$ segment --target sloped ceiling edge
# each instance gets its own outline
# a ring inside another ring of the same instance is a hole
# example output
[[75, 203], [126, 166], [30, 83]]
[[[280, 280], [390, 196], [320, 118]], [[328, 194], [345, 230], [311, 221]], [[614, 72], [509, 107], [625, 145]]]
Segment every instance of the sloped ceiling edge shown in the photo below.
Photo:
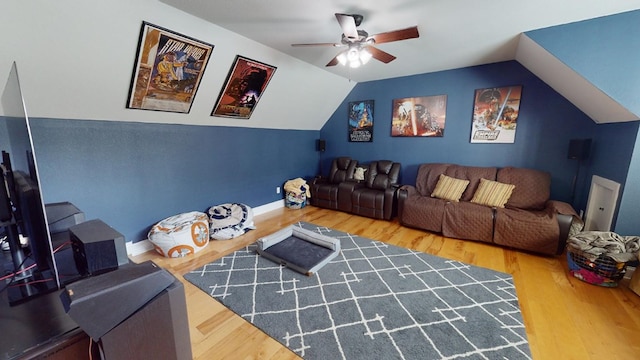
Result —
[[614, 100], [579, 74], [555, 57], [545, 49], [523, 33], [520, 36], [515, 59], [542, 80], [575, 105], [598, 124], [624, 122], [640, 120], [639, 116], [633, 113]]

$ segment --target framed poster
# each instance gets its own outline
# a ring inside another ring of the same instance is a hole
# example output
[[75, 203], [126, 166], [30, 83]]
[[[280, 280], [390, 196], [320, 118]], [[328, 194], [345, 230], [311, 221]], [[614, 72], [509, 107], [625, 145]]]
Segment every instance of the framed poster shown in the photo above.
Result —
[[438, 95], [433, 96], [395, 99], [393, 101], [391, 136], [398, 137], [442, 137], [444, 133], [446, 114], [447, 95]]
[[514, 143], [518, 116], [522, 90], [522, 85], [496, 88], [479, 89], [475, 91], [472, 125], [470, 143]]
[[127, 108], [185, 113], [189, 112], [203, 74], [214, 46], [148, 23], [143, 21], [129, 93]]
[[373, 138], [374, 104], [374, 100], [367, 100], [363, 101], [349, 102], [348, 126], [349, 140], [351, 142], [372, 142]]
[[233, 65], [228, 75], [223, 88], [219, 96], [211, 115], [216, 116], [249, 119], [275, 71], [276, 67], [253, 60], [237, 55]]

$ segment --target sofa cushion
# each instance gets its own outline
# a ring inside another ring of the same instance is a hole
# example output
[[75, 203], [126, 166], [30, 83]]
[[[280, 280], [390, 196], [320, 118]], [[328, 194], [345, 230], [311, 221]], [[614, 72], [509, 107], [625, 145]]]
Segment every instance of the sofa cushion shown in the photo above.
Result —
[[462, 202], [454, 203], [450, 202], [445, 204], [442, 226], [442, 234], [447, 237], [476, 240], [486, 242], [492, 242], [493, 232], [493, 210], [492, 208], [468, 202]]
[[416, 189], [420, 195], [425, 196], [430, 196], [439, 180], [439, 176], [446, 171], [450, 164], [432, 163], [420, 164], [416, 180]]
[[537, 211], [504, 208], [495, 210], [494, 243], [501, 245], [513, 247], [539, 253], [553, 255], [558, 253], [558, 248], [559, 228], [557, 218], [553, 209], [548, 209]]
[[401, 224], [406, 226], [413, 227], [435, 232], [441, 232], [444, 212], [444, 206], [448, 203], [442, 200], [416, 194], [415, 196], [411, 196], [405, 200], [404, 207], [402, 215], [399, 219]]
[[473, 197], [470, 202], [488, 206], [503, 208], [509, 199], [516, 185], [498, 182], [485, 179], [481, 179], [480, 184]]
[[551, 179], [550, 174], [542, 171], [532, 169], [522, 168], [507, 167], [499, 170], [497, 176], [497, 181], [510, 184], [514, 184], [516, 187], [505, 206], [509, 208], [514, 208], [540, 210], [545, 208], [546, 204], [550, 196], [550, 191]]
[[348, 157], [339, 157], [333, 160], [329, 176], [329, 182], [334, 184], [338, 184], [342, 182], [347, 181], [353, 180], [354, 173], [358, 162]]
[[495, 167], [480, 167], [457, 165], [450, 165], [444, 173], [448, 176], [459, 179], [469, 180], [469, 184], [462, 196], [460, 200], [463, 201], [470, 201], [480, 183], [480, 179], [496, 180], [497, 168]]
[[[385, 192], [364, 187], [357, 187], [351, 194], [351, 202], [352, 208], [350, 212], [352, 212], [358, 215], [363, 216], [380, 219], [385, 219], [385, 200], [392, 201], [392, 199], [385, 199]], [[388, 217], [391, 218], [391, 212], [389, 212]]]
[[366, 186], [372, 189], [383, 190], [390, 188], [392, 185], [397, 184], [400, 172], [401, 165], [392, 161], [386, 160], [381, 160], [370, 163], [365, 179]]
[[441, 174], [434, 190], [430, 196], [451, 201], [458, 202], [469, 183], [468, 180], [457, 179]]

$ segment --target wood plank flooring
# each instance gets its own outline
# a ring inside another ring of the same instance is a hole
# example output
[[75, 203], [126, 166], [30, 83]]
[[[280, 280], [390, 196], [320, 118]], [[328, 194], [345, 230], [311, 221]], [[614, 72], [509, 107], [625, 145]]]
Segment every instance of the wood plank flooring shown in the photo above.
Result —
[[297, 356], [181, 277], [184, 273], [202, 266], [297, 221], [305, 221], [400, 246], [511, 274], [514, 279], [532, 353], [534, 359], [640, 359], [640, 297], [627, 288], [628, 279], [623, 280], [618, 288], [605, 288], [585, 283], [572, 277], [568, 272], [565, 256], [544, 257], [481, 243], [447, 238], [427, 232], [403, 227], [396, 221], [380, 221], [334, 211], [309, 206], [298, 210], [282, 208], [257, 216], [255, 220], [257, 228], [239, 238], [225, 241], [212, 241], [208, 247], [194, 256], [177, 259], [167, 259], [151, 251], [131, 259], [136, 262], [151, 260], [170, 271], [185, 284], [193, 359], [300, 359]]

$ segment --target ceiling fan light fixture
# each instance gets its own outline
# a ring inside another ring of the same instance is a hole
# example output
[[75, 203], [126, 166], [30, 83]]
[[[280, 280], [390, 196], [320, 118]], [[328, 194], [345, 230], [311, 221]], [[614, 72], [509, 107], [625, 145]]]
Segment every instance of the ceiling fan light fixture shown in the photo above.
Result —
[[360, 49], [359, 54], [359, 59], [362, 63], [363, 65], [367, 63], [372, 58], [372, 54], [366, 49], [362, 48], [364, 49]]
[[345, 52], [341, 53], [337, 56], [337, 58], [338, 62], [342, 65], [345, 66], [347, 63], [347, 56]]
[[351, 62], [355, 61], [359, 59], [359, 53], [358, 49], [354, 48], [352, 48], [348, 50], [347, 55], [347, 59]]
[[335, 16], [342, 30], [341, 39], [339, 43], [320, 43], [292, 44], [292, 46], [321, 46], [348, 47], [347, 51], [342, 51], [328, 62], [325, 66], [330, 67], [339, 64], [356, 68], [369, 62], [371, 58], [387, 64], [397, 58], [389, 53], [372, 46], [375, 44], [379, 44], [411, 39], [418, 38], [419, 34], [417, 26], [375, 34], [370, 36], [368, 32], [357, 28], [363, 19], [363, 16], [358, 14], [351, 14], [335, 13]]

